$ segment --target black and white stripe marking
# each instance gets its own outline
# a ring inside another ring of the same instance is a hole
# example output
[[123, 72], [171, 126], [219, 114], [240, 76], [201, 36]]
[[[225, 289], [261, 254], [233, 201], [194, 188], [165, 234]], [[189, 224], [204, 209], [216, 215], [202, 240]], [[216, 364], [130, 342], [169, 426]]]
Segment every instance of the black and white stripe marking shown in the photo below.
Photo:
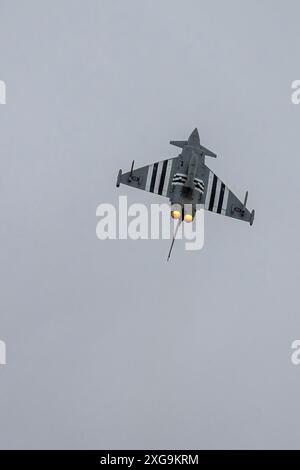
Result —
[[[176, 173], [173, 178], [172, 181], [172, 185], [175, 185], [184, 186], [184, 183], [185, 185], [187, 179], [187, 175], [185, 174], [180, 173]], [[197, 178], [194, 178], [194, 185], [195, 185], [194, 189], [202, 193], [204, 192], [204, 182], [201, 180]]]
[[208, 183], [205, 201], [205, 209], [209, 210], [213, 212], [221, 214], [226, 215], [227, 206], [229, 191], [225, 184], [212, 172], [210, 170], [209, 174]]
[[194, 181], [195, 186], [195, 190], [197, 190], [202, 193], [204, 192], [204, 184], [203, 180], [201, 180], [197, 178], [195, 178]]
[[168, 189], [172, 164], [172, 159], [166, 160], [150, 165], [149, 164], [147, 178], [145, 188], [145, 190], [160, 195], [167, 196]]
[[172, 186], [183, 186], [185, 183], [187, 179], [187, 175], [185, 174], [180, 173], [176, 173], [173, 177], [172, 182]]

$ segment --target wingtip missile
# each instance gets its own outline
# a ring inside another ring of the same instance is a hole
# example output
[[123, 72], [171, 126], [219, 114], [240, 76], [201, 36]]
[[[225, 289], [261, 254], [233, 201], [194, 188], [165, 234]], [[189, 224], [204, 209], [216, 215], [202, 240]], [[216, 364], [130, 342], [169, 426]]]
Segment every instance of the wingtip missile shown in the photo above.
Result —
[[[246, 213], [245, 212], [248, 199], [248, 191], [246, 191], [244, 201], [242, 208], [242, 212]], [[249, 219], [250, 226], [252, 226], [254, 221], [255, 215], [255, 210], [253, 209], [250, 215], [250, 221]]]
[[122, 169], [120, 169], [118, 175], [116, 185], [116, 187], [119, 187], [120, 185], [122, 174]]

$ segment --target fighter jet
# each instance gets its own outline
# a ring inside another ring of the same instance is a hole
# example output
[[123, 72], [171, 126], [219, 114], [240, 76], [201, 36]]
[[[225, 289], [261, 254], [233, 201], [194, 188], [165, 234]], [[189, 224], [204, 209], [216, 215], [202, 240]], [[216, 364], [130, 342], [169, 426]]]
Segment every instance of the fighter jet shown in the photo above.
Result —
[[[196, 127], [187, 140], [179, 141], [170, 141], [170, 144], [182, 149], [181, 153], [176, 157], [160, 161], [134, 170], [134, 160], [130, 171], [123, 174], [120, 169], [116, 184], [118, 188], [121, 183], [139, 189], [160, 195], [169, 198], [171, 205], [171, 217], [179, 221], [177, 228], [178, 229], [180, 222], [191, 223], [195, 216], [197, 205], [211, 212], [248, 222], [252, 225], [254, 220], [255, 211], [250, 212], [246, 207], [248, 196], [248, 190], [242, 203], [223, 182], [206, 164], [206, 157], [216, 158], [218, 156], [210, 150], [201, 145], [198, 131]], [[176, 230], [171, 246], [168, 258], [169, 259], [176, 235]]]

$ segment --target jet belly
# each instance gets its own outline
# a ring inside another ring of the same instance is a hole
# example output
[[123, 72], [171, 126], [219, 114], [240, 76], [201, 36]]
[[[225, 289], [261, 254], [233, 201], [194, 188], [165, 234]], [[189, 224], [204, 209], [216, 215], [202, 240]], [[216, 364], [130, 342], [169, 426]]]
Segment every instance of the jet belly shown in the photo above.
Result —
[[171, 204], [183, 206], [186, 204], [190, 204], [195, 205], [200, 203], [202, 187], [201, 186], [202, 182], [196, 177], [199, 167], [199, 156], [193, 151], [189, 149], [185, 149], [181, 156], [173, 176], [172, 183], [172, 189], [170, 199]]
[[186, 187], [184, 182], [180, 183], [181, 182], [175, 182], [173, 183], [172, 184], [172, 189], [170, 197], [170, 202], [173, 206], [173, 204], [177, 205], [178, 204], [182, 206], [186, 204], [191, 204], [195, 205], [200, 203], [202, 194], [197, 190], [195, 188], [193, 189], [192, 190]]
[[196, 153], [194, 152], [193, 152], [190, 160], [188, 168], [187, 179], [184, 186], [189, 189], [193, 190], [195, 186], [195, 183], [194, 183], [197, 171], [198, 163], [198, 158]]

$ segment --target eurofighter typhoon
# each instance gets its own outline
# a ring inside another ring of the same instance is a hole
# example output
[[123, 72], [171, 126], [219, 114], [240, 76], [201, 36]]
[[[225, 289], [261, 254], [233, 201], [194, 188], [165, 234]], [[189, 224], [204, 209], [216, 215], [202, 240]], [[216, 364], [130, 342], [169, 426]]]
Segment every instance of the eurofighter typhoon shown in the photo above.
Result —
[[[186, 141], [170, 141], [171, 145], [181, 148], [182, 152], [176, 157], [160, 161], [134, 170], [134, 160], [130, 171], [123, 174], [120, 169], [117, 180], [117, 187], [123, 184], [169, 198], [171, 205], [171, 217], [179, 221], [177, 228], [178, 229], [180, 222], [191, 223], [195, 216], [197, 205], [211, 212], [248, 222], [252, 225], [254, 220], [255, 211], [250, 212], [246, 207], [248, 195], [247, 191], [242, 203], [222, 181], [206, 164], [205, 157], [211, 157], [216, 158], [217, 155], [200, 144], [199, 134], [197, 127]], [[169, 253], [169, 259], [176, 235], [176, 230]]]

